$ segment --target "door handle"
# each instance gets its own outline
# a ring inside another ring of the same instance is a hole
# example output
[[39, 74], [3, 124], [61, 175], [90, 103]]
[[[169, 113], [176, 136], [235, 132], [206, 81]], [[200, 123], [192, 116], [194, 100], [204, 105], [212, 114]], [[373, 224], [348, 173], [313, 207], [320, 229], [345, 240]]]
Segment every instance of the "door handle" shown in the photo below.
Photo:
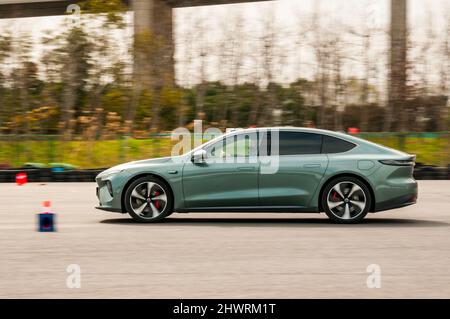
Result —
[[320, 168], [321, 166], [321, 164], [304, 164], [304, 167], [307, 168]]
[[251, 166], [248, 166], [244, 167], [239, 167], [237, 168], [239, 172], [240, 171], [253, 171], [257, 168]]

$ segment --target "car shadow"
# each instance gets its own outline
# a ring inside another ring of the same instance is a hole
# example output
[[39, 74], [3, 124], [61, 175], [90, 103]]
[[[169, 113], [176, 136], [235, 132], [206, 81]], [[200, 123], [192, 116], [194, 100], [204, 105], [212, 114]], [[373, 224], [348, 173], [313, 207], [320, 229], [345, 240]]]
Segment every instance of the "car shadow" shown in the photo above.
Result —
[[303, 226], [312, 227], [379, 227], [450, 227], [450, 224], [445, 222], [416, 219], [382, 218], [367, 218], [358, 224], [350, 225], [339, 225], [331, 221], [327, 218], [262, 218], [258, 217], [254, 218], [226, 218], [220, 217], [216, 218], [206, 217], [191, 218], [181, 217], [169, 217], [157, 223], [139, 223], [128, 217], [129, 218], [116, 218], [103, 220], [99, 223], [108, 224], [127, 225], [152, 227], [171, 226], [206, 226], [229, 227], [275, 227], [279, 226], [286, 227], [301, 227]]

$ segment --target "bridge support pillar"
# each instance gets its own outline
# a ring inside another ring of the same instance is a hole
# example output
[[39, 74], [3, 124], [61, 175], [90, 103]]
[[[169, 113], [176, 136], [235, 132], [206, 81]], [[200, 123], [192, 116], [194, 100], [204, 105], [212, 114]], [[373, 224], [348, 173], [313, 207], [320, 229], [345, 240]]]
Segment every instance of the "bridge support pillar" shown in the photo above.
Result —
[[407, 116], [405, 108], [407, 75], [407, 37], [408, 33], [407, 28], [407, 11], [408, 0], [391, 0], [391, 13], [390, 36], [390, 55], [389, 59], [390, 66], [388, 96], [388, 107], [384, 130], [389, 131], [396, 130], [403, 131], [407, 130]]
[[131, 0], [131, 8], [134, 12], [134, 80], [145, 87], [155, 88], [166, 86], [170, 86], [174, 84], [174, 49], [172, 19], [172, 7], [167, 4], [167, 1], [161, 0]]

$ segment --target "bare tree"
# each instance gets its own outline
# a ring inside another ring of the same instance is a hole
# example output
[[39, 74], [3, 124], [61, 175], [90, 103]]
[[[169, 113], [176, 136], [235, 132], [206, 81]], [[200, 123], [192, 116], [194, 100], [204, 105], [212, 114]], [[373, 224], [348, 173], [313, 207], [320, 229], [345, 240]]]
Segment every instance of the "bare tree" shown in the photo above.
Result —
[[[5, 32], [0, 35], [0, 67], [3, 66], [5, 61], [11, 56], [12, 52], [12, 37], [9, 32]], [[3, 121], [6, 116], [8, 111], [6, 109], [4, 105], [4, 94], [6, 81], [6, 77], [5, 70], [0, 68], [0, 128], [2, 127]]]
[[[192, 66], [195, 54], [194, 49], [195, 51], [194, 45], [195, 35], [192, 24], [192, 15], [187, 15], [185, 20], [182, 22], [183, 28], [180, 32], [181, 32], [180, 40], [178, 40], [177, 44], [177, 48], [179, 53], [181, 57], [177, 64], [180, 68], [180, 77], [179, 81], [180, 85], [185, 87], [189, 87], [193, 84], [191, 76], [192, 70]], [[188, 97], [185, 93], [183, 101], [185, 102], [179, 106], [179, 115], [178, 124], [180, 127], [185, 125], [187, 120], [186, 115], [185, 104], [187, 104]]]
[[263, 28], [261, 38], [260, 37], [261, 44], [262, 74], [262, 80], [267, 84], [268, 103], [263, 103], [263, 108], [261, 111], [264, 117], [259, 117], [259, 125], [268, 125], [272, 122], [273, 114], [278, 112], [278, 105], [276, 97], [276, 92], [273, 91], [274, 86], [272, 85], [275, 79], [274, 76], [275, 52], [276, 40], [276, 36], [274, 7], [271, 7], [265, 11], [262, 17], [262, 24]]
[[231, 113], [230, 119], [233, 126], [237, 125], [238, 110], [236, 109], [239, 104], [236, 100], [237, 94], [236, 90], [238, 86], [241, 75], [241, 71], [243, 63], [244, 53], [243, 43], [245, 42], [244, 23], [244, 19], [240, 12], [234, 11], [232, 16], [227, 21], [226, 26], [223, 27], [225, 32], [222, 45], [218, 46], [223, 49], [222, 54], [222, 59], [223, 63], [221, 63], [225, 82], [227, 89], [227, 98], [224, 102], [224, 107], [222, 111], [222, 117], [226, 118], [229, 109]]
[[344, 57], [343, 48], [343, 42], [340, 33], [336, 33], [334, 36], [335, 38], [331, 44], [332, 50], [334, 53], [333, 59], [334, 84], [334, 123], [334, 130], [342, 130], [342, 121], [341, 114], [343, 111], [345, 106], [343, 104], [344, 100], [343, 98], [345, 89], [344, 84], [342, 72], [343, 61]]
[[450, 78], [450, 5], [449, 5], [444, 16], [446, 21], [446, 24], [444, 28], [443, 37], [440, 50], [440, 55], [442, 58], [442, 63], [440, 63], [440, 93], [445, 96], [450, 96], [450, 82], [449, 84]]
[[[439, 130], [446, 131], [450, 130], [450, 113], [449, 109], [450, 97], [450, 5], [447, 5], [445, 15], [446, 25], [444, 29], [445, 30], [444, 35], [441, 46], [440, 51], [442, 58], [441, 68], [440, 73], [440, 94], [447, 98], [447, 105], [443, 107], [440, 113], [440, 125]], [[448, 142], [448, 152], [450, 155], [450, 142]]]
[[197, 50], [199, 65], [198, 75], [199, 77], [199, 83], [196, 87], [196, 106], [195, 113], [197, 118], [203, 119], [204, 113], [204, 106], [205, 90], [206, 75], [208, 52], [210, 51], [210, 47], [208, 42], [206, 30], [207, 29], [206, 20], [204, 16], [199, 16], [195, 22], [194, 29], [194, 33], [198, 40], [198, 46]]
[[374, 55], [375, 48], [373, 46], [374, 37], [383, 30], [376, 25], [375, 20], [375, 9], [372, 2], [366, 1], [362, 3], [364, 7], [364, 13], [361, 14], [362, 21], [361, 22], [361, 27], [356, 29], [352, 28], [349, 30], [351, 35], [358, 37], [361, 41], [360, 61], [363, 68], [363, 73], [360, 100], [361, 105], [360, 120], [360, 128], [363, 132], [368, 130], [368, 122], [369, 110], [367, 109], [369, 106], [369, 98], [371, 85], [371, 81], [375, 76], [377, 69], [376, 62], [377, 58]]
[[318, 117], [317, 115], [318, 121], [317, 126], [320, 128], [325, 128], [327, 124], [326, 117], [326, 109], [328, 101], [328, 93], [330, 78], [330, 71], [329, 67], [330, 59], [330, 43], [321, 21], [322, 12], [321, 11], [320, 1], [316, 1], [314, 4], [314, 10], [312, 18], [312, 30], [313, 28], [311, 43], [316, 62], [316, 77], [318, 97], [319, 102]]

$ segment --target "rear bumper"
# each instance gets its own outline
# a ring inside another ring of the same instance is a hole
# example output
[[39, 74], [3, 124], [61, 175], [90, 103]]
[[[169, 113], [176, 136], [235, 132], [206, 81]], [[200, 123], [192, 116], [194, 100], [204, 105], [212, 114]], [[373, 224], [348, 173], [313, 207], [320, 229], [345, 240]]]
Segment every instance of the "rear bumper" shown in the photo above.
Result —
[[374, 175], [373, 185], [376, 186], [373, 188], [375, 199], [375, 203], [373, 211], [376, 212], [403, 207], [417, 203], [418, 191], [418, 185], [416, 180], [412, 176], [413, 166], [397, 166], [383, 165], [381, 169]]
[[392, 209], [399, 208], [415, 204], [417, 201], [417, 192], [415, 193], [409, 194], [401, 196], [382, 202], [376, 204], [374, 212], [378, 212]]

